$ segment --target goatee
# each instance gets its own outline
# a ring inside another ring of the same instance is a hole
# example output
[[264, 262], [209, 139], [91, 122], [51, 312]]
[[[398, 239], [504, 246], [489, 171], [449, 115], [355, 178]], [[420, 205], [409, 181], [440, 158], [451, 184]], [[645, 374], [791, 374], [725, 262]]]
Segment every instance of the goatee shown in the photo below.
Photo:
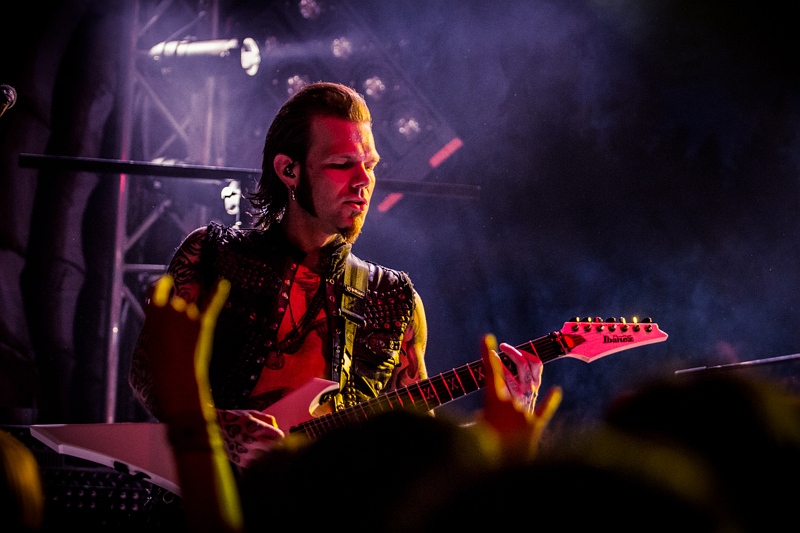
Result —
[[347, 227], [339, 229], [339, 232], [346, 242], [350, 244], [354, 244], [360, 234], [363, 227], [365, 218], [363, 214], [355, 217], [353, 224]]

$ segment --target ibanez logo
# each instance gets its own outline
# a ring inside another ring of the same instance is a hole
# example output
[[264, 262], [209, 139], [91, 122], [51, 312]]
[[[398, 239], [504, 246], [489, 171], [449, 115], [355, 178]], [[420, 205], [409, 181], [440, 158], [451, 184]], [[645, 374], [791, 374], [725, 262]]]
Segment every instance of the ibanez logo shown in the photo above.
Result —
[[627, 343], [634, 342], [633, 335], [603, 335], [603, 343]]

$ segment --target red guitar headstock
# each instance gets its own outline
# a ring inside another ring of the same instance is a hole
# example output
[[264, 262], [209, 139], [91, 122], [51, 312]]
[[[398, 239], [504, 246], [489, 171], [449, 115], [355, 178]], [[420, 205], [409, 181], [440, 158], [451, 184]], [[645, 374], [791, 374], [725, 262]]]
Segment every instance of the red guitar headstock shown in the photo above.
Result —
[[560, 333], [567, 352], [564, 356], [576, 358], [588, 363], [612, 353], [666, 340], [669, 336], [664, 332], [649, 318], [639, 320], [635, 317], [629, 322], [625, 318], [615, 319], [588, 318], [582, 319], [577, 317], [565, 323]]

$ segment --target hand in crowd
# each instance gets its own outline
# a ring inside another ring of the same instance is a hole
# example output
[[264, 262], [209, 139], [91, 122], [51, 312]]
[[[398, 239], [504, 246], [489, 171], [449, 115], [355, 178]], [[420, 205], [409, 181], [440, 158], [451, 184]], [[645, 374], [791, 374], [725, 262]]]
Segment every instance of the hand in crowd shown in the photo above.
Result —
[[517, 368], [516, 376], [505, 366], [497, 352], [497, 343], [494, 335], [488, 334], [482, 338], [481, 350], [486, 376], [486, 387], [483, 410], [480, 419], [499, 436], [501, 449], [504, 457], [525, 460], [531, 458], [536, 452], [541, 436], [561, 402], [562, 394], [560, 387], [552, 387], [537, 407], [536, 402], [542, 379], [543, 364], [537, 355], [517, 350], [512, 346], [504, 343], [500, 345], [501, 351], [512, 360]]
[[155, 389], [161, 409], [160, 419], [165, 422], [176, 422], [186, 415], [202, 414], [209, 421], [216, 418], [210, 391], [208, 373], [214, 329], [218, 315], [227, 298], [230, 286], [226, 280], [221, 280], [207, 308], [202, 313], [195, 303], [189, 303], [175, 295], [171, 295], [173, 280], [170, 275], [164, 275], [156, 282], [145, 308], [147, 326], [144, 332], [143, 345], [148, 369], [152, 374]]
[[152, 376], [156, 394], [162, 409], [162, 421], [166, 423], [170, 443], [173, 450], [189, 528], [193, 531], [242, 531], [243, 517], [236, 481], [226, 454], [211, 394], [208, 372], [217, 317], [229, 293], [230, 283], [221, 279], [207, 308], [201, 312], [195, 304], [189, 304], [180, 297], [172, 295], [173, 278], [166, 274], [158, 280], [146, 305], [148, 326], [143, 339], [147, 366]]

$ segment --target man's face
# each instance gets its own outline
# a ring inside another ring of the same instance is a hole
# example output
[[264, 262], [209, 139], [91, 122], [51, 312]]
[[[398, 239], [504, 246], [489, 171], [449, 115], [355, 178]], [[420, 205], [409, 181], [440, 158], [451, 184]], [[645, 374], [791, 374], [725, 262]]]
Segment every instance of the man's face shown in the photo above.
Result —
[[369, 204], [375, 183], [374, 169], [380, 158], [375, 148], [373, 135], [369, 123], [359, 123], [333, 117], [317, 117], [312, 120], [311, 132], [312, 142], [298, 185], [298, 202], [310, 213], [315, 216], [315, 223], [320, 231], [330, 234], [340, 233], [351, 244], [359, 235], [369, 208]]

